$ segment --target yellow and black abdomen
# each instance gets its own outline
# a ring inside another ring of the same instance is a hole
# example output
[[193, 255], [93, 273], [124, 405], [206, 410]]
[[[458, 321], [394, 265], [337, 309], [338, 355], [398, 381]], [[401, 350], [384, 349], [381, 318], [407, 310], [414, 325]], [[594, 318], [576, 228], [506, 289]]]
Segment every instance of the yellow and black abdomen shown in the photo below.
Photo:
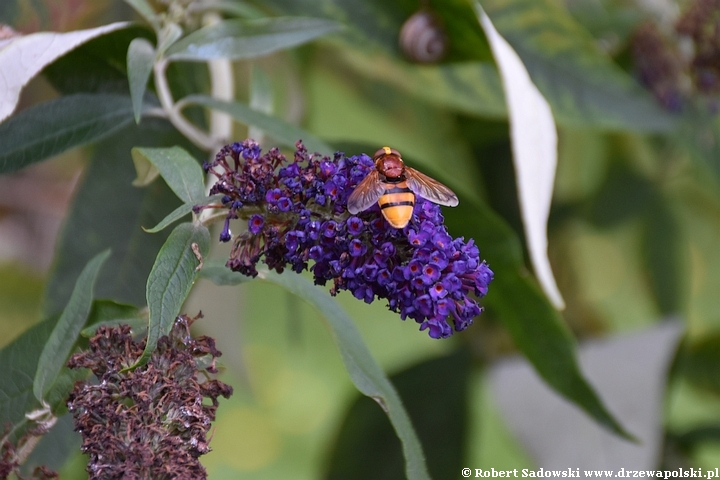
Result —
[[377, 201], [383, 215], [390, 225], [397, 229], [404, 228], [408, 223], [411, 218], [415, 201], [415, 195], [408, 187], [406, 181], [403, 180], [397, 183], [383, 182], [385, 191]]

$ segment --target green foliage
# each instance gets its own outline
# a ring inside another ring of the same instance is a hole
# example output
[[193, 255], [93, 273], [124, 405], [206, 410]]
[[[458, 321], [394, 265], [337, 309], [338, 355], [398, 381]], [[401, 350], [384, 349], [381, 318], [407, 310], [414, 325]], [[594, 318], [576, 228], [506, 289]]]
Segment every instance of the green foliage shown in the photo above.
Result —
[[301, 138], [310, 151], [316, 151], [328, 155], [333, 150], [327, 144], [310, 133], [284, 121], [279, 118], [254, 110], [239, 102], [226, 102], [205, 96], [194, 95], [183, 98], [183, 101], [189, 105], [200, 105], [227, 113], [241, 123], [258, 127], [284, 146], [292, 147]]
[[[402, 449], [405, 460], [405, 472], [409, 480], [422, 479], [429, 479], [422, 447], [400, 398], [395, 390], [371, 355], [353, 322], [337, 303], [326, 293], [319, 290], [308, 280], [298, 275], [290, 274], [281, 275], [271, 271], [264, 271], [259, 275], [262, 279], [279, 285], [308, 302], [320, 312], [325, 320], [339, 349], [344, 363], [353, 382], [359, 391], [376, 402], [387, 415], [402, 444]], [[247, 277], [236, 273], [228, 274], [226, 270], [215, 267], [202, 273], [219, 285], [238, 284], [246, 281]]]
[[68, 303], [54, 327], [45, 345], [38, 361], [37, 371], [34, 377], [33, 392], [38, 401], [43, 402], [48, 392], [55, 382], [76, 341], [81, 330], [86, 321], [92, 305], [94, 286], [100, 269], [109, 256], [111, 251], [108, 250], [94, 257], [85, 267], [76, 281], [74, 289]]
[[31, 164], [54, 156], [72, 148], [100, 141], [127, 126], [132, 119], [132, 106], [129, 97], [110, 94], [75, 94], [61, 97], [27, 109], [0, 125], [0, 173], [14, 172]]
[[341, 24], [326, 19], [297, 18], [269, 18], [254, 20], [230, 20], [222, 21], [194, 32], [173, 45], [167, 52], [169, 60], [203, 61], [220, 58], [237, 60], [260, 57], [281, 50], [297, 46], [340, 29]]
[[[454, 354], [428, 360], [394, 375], [390, 379], [402, 399], [426, 453], [428, 468], [434, 479], [453, 478], [463, 467], [463, 446], [468, 436], [469, 422], [468, 392], [471, 363], [467, 351], [459, 349]], [[359, 397], [349, 409], [334, 445], [326, 478], [361, 479], [395, 479], [403, 477], [403, 460], [400, 446], [385, 417], [368, 397]]]
[[160, 250], [148, 277], [146, 294], [149, 313], [148, 335], [146, 347], [141, 358], [137, 360], [135, 366], [144, 364], [153, 352], [160, 337], [168, 334], [188, 295], [203, 261], [209, 250], [210, 234], [206, 226], [188, 223], [183, 223], [176, 227]]
[[[637, 79], [653, 80], [636, 56], [638, 28], [651, 17], [637, 6], [615, 0], [564, 2], [549, 0], [418, 1], [348, 0], [217, 0], [193, 3], [117, 0], [120, 9], [103, 11], [104, 18], [135, 13], [141, 24], [80, 25], [79, 17], [58, 25], [54, 12], [38, 0], [0, 1], [0, 21], [26, 32], [40, 24], [74, 32], [26, 35], [0, 44], [0, 68], [9, 88], [1, 91], [0, 168], [2, 187], [21, 183], [27, 173], [65, 169], [64, 157], [90, 152], [88, 160], [66, 164], [82, 170], [59, 232], [40, 312], [30, 309], [40, 291], [30, 275], [12, 275], [0, 283], [0, 331], [14, 333], [33, 325], [0, 349], [0, 425], [10, 425], [10, 440], [17, 441], [34, 425], [25, 415], [46, 405], [61, 421], [41, 442], [24, 468], [44, 464], [60, 468], [76, 441], [64, 406], [73, 382], [87, 375], [64, 367], [67, 357], [101, 327], [130, 324], [134, 335], [148, 337], [145, 352], [130, 369], [145, 362], [185, 306], [222, 312], [207, 323], [224, 337], [247, 312], [276, 310], [286, 301], [218, 293], [193, 293], [198, 276], [229, 287], [251, 280], [213, 262], [216, 232], [210, 225], [225, 215], [224, 194], [206, 196], [212, 176], [200, 168], [223, 145], [253, 134], [265, 150], [278, 145], [287, 154], [300, 139], [311, 153], [370, 154], [385, 144], [402, 151], [406, 163], [445, 183], [459, 195], [459, 207], [442, 209], [450, 234], [476, 242], [495, 275], [474, 325], [447, 341], [416, 340], [405, 357], [403, 344], [348, 294], [333, 298], [299, 274], [260, 271], [260, 278], [309, 303], [321, 315], [340, 354], [322, 358], [330, 366], [335, 360], [363, 395], [344, 410], [335, 404], [311, 430], [293, 433], [271, 394], [290, 388], [285, 376], [292, 368], [270, 358], [259, 368], [244, 357], [255, 341], [246, 330], [226, 353], [228, 376], [246, 382], [235, 388], [263, 405], [263, 434], [282, 430], [305, 449], [300, 456], [283, 442], [273, 466], [238, 467], [229, 459], [210, 478], [275, 478], [278, 471], [300, 478], [454, 478], [471, 461], [492, 456], [473, 426], [502, 423], [490, 406], [477, 404], [480, 377], [505, 354], [517, 351], [551, 389], [617, 436], [630, 440], [637, 431], [614, 418], [602, 385], [591, 386], [577, 358], [577, 341], [674, 316], [687, 321], [688, 340], [680, 348], [669, 395], [666, 432], [638, 439], [650, 446], [668, 440], [659, 466], [716, 464], [720, 459], [702, 450], [718, 438], [719, 345], [720, 197], [720, 122], [715, 111], [716, 95], [687, 87], [698, 77], [685, 61], [676, 110], [665, 109]], [[434, 13], [449, 48], [439, 62], [422, 64], [407, 60], [398, 41], [403, 23], [420, 9]], [[34, 189], [32, 195], [0, 192], [0, 233], [6, 220], [28, 211], [34, 229], [45, 224], [53, 194]], [[297, 304], [293, 304], [288, 334], [300, 351], [313, 345], [303, 335]], [[548, 270], [568, 308], [560, 313], [547, 298]], [[257, 377], [269, 369], [282, 373], [270, 393], [257, 390]], [[236, 250], [248, 216], [240, 215], [229, 224]], [[496, 47], [506, 41], [519, 58], [518, 70], [508, 76], [507, 61], [514, 55]], [[671, 32], [678, 19], [667, 17], [663, 28], [669, 42], [690, 41]], [[508, 80], [525, 95], [538, 90], [531, 100], [512, 103]], [[539, 465], [545, 462], [537, 445], [524, 445]], [[547, 432], [547, 442], [566, 442], [560, 429]], [[557, 132], [558, 144], [540, 156], [541, 146]], [[338, 305], [356, 302], [353, 319]], [[402, 333], [413, 336], [417, 325], [408, 320]], [[656, 63], [656, 76], [676, 65]], [[348, 381], [335, 398], [350, 398]], [[543, 116], [537, 105], [546, 101], [552, 111]], [[225, 311], [216, 304], [242, 305], [239, 310]], [[480, 4], [491, 24], [479, 21]], [[29, 82], [39, 71], [47, 82]], [[387, 379], [382, 368], [401, 371]], [[549, 219], [543, 202], [552, 200]]]

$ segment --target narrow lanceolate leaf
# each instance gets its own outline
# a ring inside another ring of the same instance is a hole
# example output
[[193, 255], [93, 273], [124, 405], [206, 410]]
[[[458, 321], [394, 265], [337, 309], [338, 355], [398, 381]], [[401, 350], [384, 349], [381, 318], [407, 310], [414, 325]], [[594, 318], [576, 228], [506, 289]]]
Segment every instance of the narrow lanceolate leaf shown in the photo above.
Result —
[[177, 207], [174, 211], [169, 214], [154, 227], [150, 228], [144, 228], [142, 229], [149, 233], [156, 233], [164, 229], [171, 224], [187, 215], [192, 211], [194, 206], [199, 205], [207, 205], [221, 201], [223, 195], [214, 195], [197, 204], [193, 203], [187, 203]]
[[299, 275], [286, 273], [286, 274], [265, 271], [258, 274], [262, 279], [279, 285], [313, 305], [324, 317], [338, 347], [344, 362], [353, 382], [361, 393], [374, 399], [387, 414], [392, 425], [401, 441], [405, 462], [405, 472], [408, 480], [430, 479], [420, 442], [400, 398], [394, 388], [368, 350], [359, 332], [350, 318], [330, 295], [319, 289], [308, 280]]
[[127, 96], [111, 94], [75, 94], [61, 97], [29, 108], [12, 117], [0, 125], [0, 173], [10, 173], [29, 165], [59, 154], [71, 148], [80, 146], [103, 139], [118, 131], [132, 122], [133, 118], [131, 99]]
[[211, 265], [207, 265], [200, 271], [200, 277], [209, 279], [218, 286], [233, 286], [253, 280], [253, 278], [233, 271], [222, 265], [212, 264]]
[[136, 362], [136, 366], [145, 363], [155, 349], [159, 338], [169, 332], [195, 280], [201, 260], [195, 250], [203, 257], [207, 256], [209, 249], [210, 235], [208, 230], [205, 226], [188, 223], [183, 223], [175, 228], [158, 254], [152, 270], [148, 278], [146, 291], [149, 314], [149, 325], [146, 349], [140, 359]]
[[140, 122], [142, 111], [142, 104], [148, 82], [153, 66], [155, 58], [155, 50], [150, 42], [142, 38], [136, 38], [129, 44], [127, 55], [127, 64], [128, 78], [133, 108], [134, 117], [137, 124]]
[[177, 196], [186, 203], [198, 204], [205, 199], [203, 175], [202, 169], [197, 161], [186, 151], [182, 147], [175, 146], [168, 148], [132, 148], [132, 157], [139, 175], [136, 186], [144, 185], [147, 180], [144, 176], [150, 169], [146, 168], [148, 164], [154, 167]]
[[309, 151], [329, 155], [334, 151], [331, 147], [321, 140], [308, 132], [281, 119], [252, 109], [247, 105], [237, 102], [228, 102], [201, 95], [191, 95], [184, 98], [183, 102], [189, 105], [195, 104], [226, 112], [236, 120], [246, 125], [256, 127], [283, 145], [293, 147], [300, 138]]
[[142, 16], [156, 31], [160, 29], [160, 21], [157, 15], [147, 0], [125, 0], [125, 2], [131, 6]]
[[498, 317], [510, 333], [515, 344], [533, 365], [538, 373], [553, 389], [585, 411], [591, 418], [610, 431], [628, 439], [632, 438], [610, 412], [583, 375], [578, 362], [574, 341], [571, 334], [558, 314], [546, 300], [529, 276], [523, 277], [514, 272], [505, 273], [498, 269], [492, 284], [493, 294], [484, 299], [489, 311], [498, 312]]
[[20, 93], [23, 87], [46, 66], [73, 49], [91, 39], [112, 31], [130, 26], [130, 22], [118, 22], [95, 28], [64, 33], [44, 32], [13, 38], [0, 52], [0, 110], [0, 123], [14, 111], [18, 102]]
[[326, 34], [339, 30], [343, 25], [334, 21], [314, 18], [286, 17], [249, 20], [234, 19], [222, 21], [194, 32], [176, 43], [168, 49], [167, 56], [172, 60], [204, 61], [222, 58], [236, 60], [260, 57], [277, 51], [294, 47], [306, 43]]
[[101, 267], [110, 254], [109, 249], [92, 259], [83, 270], [76, 282], [74, 290], [66, 307], [62, 313], [40, 355], [33, 385], [33, 392], [36, 399], [42, 402], [57, 378], [75, 343], [92, 307], [94, 284]]
[[157, 50], [161, 55], [172, 45], [178, 40], [182, 37], [183, 31], [179, 25], [175, 23], [167, 23], [158, 34]]
[[554, 278], [547, 254], [547, 222], [549, 214], [557, 161], [557, 135], [554, 120], [548, 103], [533, 84], [525, 67], [513, 49], [497, 32], [480, 5], [476, 2], [477, 15], [485, 31], [500, 72], [508, 106], [512, 147], [522, 217], [531, 261], [542, 288], [556, 308], [564, 309], [564, 302]]

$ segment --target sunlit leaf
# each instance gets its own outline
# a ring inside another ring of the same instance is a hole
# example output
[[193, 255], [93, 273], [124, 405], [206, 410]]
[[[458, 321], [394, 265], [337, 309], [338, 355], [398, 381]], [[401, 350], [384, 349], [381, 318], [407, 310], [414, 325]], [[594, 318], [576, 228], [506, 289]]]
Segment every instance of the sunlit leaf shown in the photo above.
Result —
[[260, 57], [280, 50], [294, 47], [306, 43], [326, 34], [339, 30], [343, 25], [330, 20], [296, 17], [268, 18], [252, 20], [235, 19], [222, 21], [194, 32], [176, 43], [167, 52], [168, 59], [175, 60], [204, 61], [221, 58], [236, 60]]
[[564, 303], [554, 278], [547, 253], [547, 224], [552, 196], [557, 160], [557, 135], [554, 120], [549, 105], [534, 85], [520, 59], [507, 42], [497, 33], [490, 20], [476, 1], [478, 17], [490, 42], [502, 78], [508, 106], [512, 147], [521, 209], [530, 258], [537, 276], [545, 292], [556, 307], [560, 309], [564, 308]]
[[22, 88], [47, 65], [71, 50], [93, 38], [129, 26], [129, 22], [119, 22], [95, 28], [64, 33], [40, 32], [11, 39], [10, 43], [0, 50], [0, 81], [0, 122], [9, 116], [17, 105]]

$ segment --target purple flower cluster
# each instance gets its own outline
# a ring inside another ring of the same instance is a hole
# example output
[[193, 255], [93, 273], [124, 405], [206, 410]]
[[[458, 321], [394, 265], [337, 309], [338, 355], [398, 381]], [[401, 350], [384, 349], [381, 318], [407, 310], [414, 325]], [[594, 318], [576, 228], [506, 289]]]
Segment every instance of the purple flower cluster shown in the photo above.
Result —
[[262, 258], [269, 268], [281, 272], [288, 266], [297, 273], [310, 268], [318, 285], [332, 281], [331, 294], [347, 289], [357, 298], [371, 304], [375, 297], [387, 299], [390, 310], [400, 313], [402, 319], [412, 318], [434, 338], [446, 338], [456, 331], [464, 330], [482, 310], [470, 293], [479, 298], [485, 295], [493, 275], [472, 240], [453, 239], [445, 228], [439, 206], [418, 197], [410, 223], [404, 229], [395, 229], [383, 218], [377, 205], [354, 216], [346, 211], [347, 198], [360, 181], [375, 167], [372, 159], [365, 154], [349, 157], [337, 152], [332, 159], [309, 154], [299, 141], [293, 162], [288, 163], [276, 148], [262, 156], [256, 141], [247, 140], [226, 146], [218, 154], [214, 162], [204, 165], [219, 178], [210, 193], [223, 195], [222, 204], [228, 211], [220, 241], [230, 241], [230, 220], [244, 217], [249, 222], [247, 231], [235, 237], [227, 267], [250, 276], [257, 275], [256, 266]]

